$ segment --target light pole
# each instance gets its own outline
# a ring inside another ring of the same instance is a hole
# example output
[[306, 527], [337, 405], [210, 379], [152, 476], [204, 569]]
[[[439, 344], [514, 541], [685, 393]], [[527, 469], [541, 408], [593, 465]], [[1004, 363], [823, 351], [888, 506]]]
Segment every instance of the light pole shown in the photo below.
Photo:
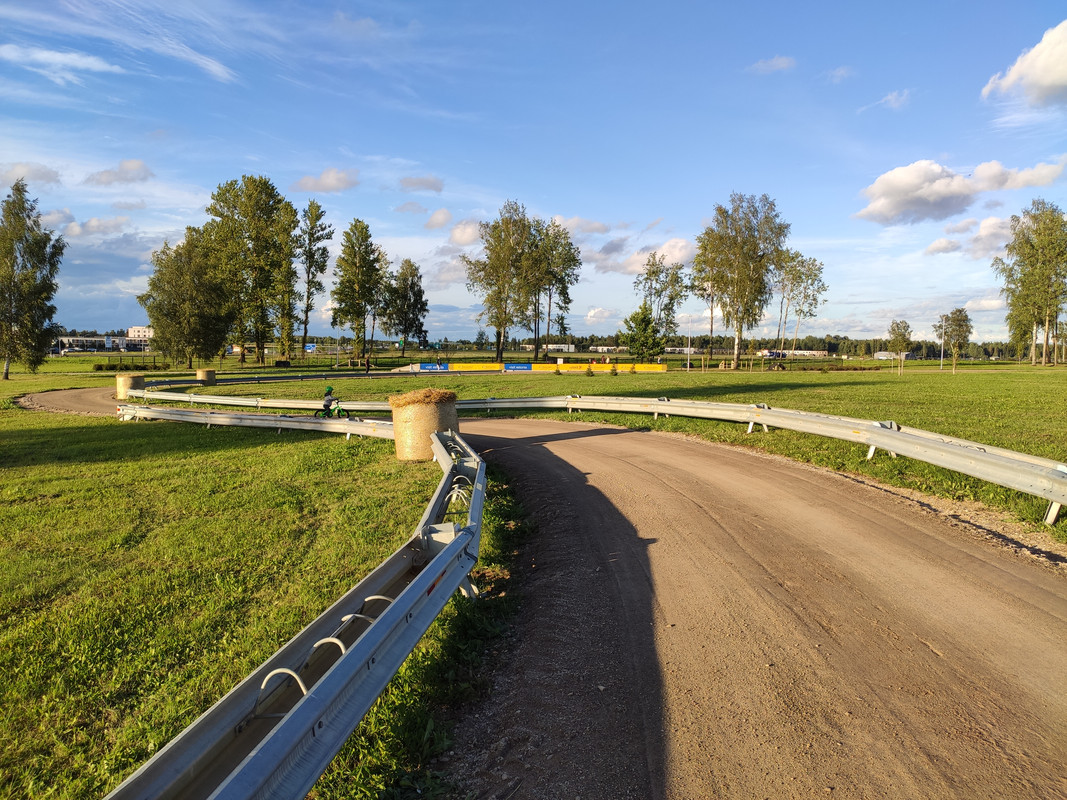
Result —
[[687, 314], [688, 329], [686, 355], [687, 363], [687, 372], [691, 371], [691, 338], [692, 314]]

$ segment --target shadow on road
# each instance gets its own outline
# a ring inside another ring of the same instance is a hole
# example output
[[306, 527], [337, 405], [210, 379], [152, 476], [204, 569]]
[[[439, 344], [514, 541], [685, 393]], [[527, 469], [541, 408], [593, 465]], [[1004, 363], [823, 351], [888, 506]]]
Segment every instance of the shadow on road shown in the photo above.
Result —
[[[484, 762], [476, 772], [479, 787], [492, 793], [484, 796], [538, 797], [565, 796], [639, 798], [660, 796], [663, 786], [662, 679], [653, 636], [653, 592], [646, 548], [655, 540], [639, 538], [634, 527], [600, 491], [590, 486], [584, 474], [552, 453], [544, 444], [563, 440], [634, 434], [624, 429], [598, 428], [518, 439], [465, 432], [464, 436], [488, 462], [505, 472], [538, 530], [522, 554], [524, 600], [513, 663], [505, 670], [510, 687], [489, 700], [489, 711], [479, 714], [480, 733]], [[559, 748], [544, 768], [545, 759], [526, 760], [523, 752], [547, 747]], [[501, 775], [525, 775], [519, 786], [506, 783]], [[508, 742], [502, 764], [493, 743]]]

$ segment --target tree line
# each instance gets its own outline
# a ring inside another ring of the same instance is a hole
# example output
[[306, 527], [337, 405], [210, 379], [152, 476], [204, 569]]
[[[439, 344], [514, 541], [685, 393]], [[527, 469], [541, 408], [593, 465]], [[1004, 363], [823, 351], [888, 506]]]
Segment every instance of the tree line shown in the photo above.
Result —
[[[257, 362], [264, 363], [266, 342], [276, 342], [281, 360], [289, 360], [297, 348], [297, 331], [300, 351], [307, 345], [309, 321], [329, 265], [328, 243], [333, 239], [334, 227], [326, 223], [323, 207], [313, 198], [299, 214], [265, 176], [247, 176], [218, 185], [206, 210], [211, 218], [201, 227], [187, 227], [183, 241], [173, 246], [168, 242], [152, 254], [153, 271], [146, 292], [138, 297], [153, 329], [153, 345], [168, 356], [191, 365], [193, 360], [218, 357], [230, 344], [245, 361], [245, 344], [254, 343]], [[360, 356], [366, 358], [377, 331], [397, 335], [406, 341], [426, 339], [424, 323], [428, 310], [418, 265], [406, 258], [394, 273], [386, 251], [373, 241], [368, 224], [357, 217], [343, 233], [341, 250], [334, 267], [332, 326], [351, 329]]]

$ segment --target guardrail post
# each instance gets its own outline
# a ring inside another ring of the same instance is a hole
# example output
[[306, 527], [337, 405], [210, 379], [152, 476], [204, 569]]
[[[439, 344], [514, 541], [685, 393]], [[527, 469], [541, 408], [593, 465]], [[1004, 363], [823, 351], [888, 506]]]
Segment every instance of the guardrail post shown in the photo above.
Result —
[[[755, 424], [760, 424], [764, 432], [770, 432], [767, 424], [763, 422], [758, 423], [754, 420], [751, 420], [748, 425], [747, 433], [751, 434], [753, 432]], [[752, 408], [759, 410], [769, 410], [769, 407], [765, 404], [760, 403], [752, 405]]]
[[[872, 423], [874, 426], [894, 431], [900, 431], [900, 426], [893, 421], [876, 422], [878, 421]], [[868, 461], [872, 459], [877, 449], [875, 445], [870, 445], [867, 455], [867, 459]], [[888, 451], [893, 458], [897, 458], [897, 453], [890, 451]]]
[[[1051, 501], [1045, 515], [1044, 520], [1045, 524], [1050, 526], [1055, 524], [1058, 518], [1062, 506], [1059, 502]], [[1067, 473], [1067, 466], [1061, 465], [1057, 465], [1057, 470]]]

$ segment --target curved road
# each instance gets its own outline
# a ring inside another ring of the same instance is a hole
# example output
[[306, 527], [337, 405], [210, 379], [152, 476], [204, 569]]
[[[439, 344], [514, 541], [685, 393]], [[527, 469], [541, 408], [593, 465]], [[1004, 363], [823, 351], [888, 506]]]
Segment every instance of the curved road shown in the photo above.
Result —
[[[552, 421], [463, 419], [462, 434], [491, 462], [506, 470], [540, 530], [523, 552], [524, 608], [491, 697], [460, 721], [454, 754], [441, 763], [478, 798], [730, 798], [835, 796], [853, 798], [1067, 798], [1067, 570], [992, 543], [982, 532], [922, 510], [921, 505], [847, 477], [735, 448], [662, 435]], [[59, 408], [60, 397], [35, 397], [40, 403]]]

